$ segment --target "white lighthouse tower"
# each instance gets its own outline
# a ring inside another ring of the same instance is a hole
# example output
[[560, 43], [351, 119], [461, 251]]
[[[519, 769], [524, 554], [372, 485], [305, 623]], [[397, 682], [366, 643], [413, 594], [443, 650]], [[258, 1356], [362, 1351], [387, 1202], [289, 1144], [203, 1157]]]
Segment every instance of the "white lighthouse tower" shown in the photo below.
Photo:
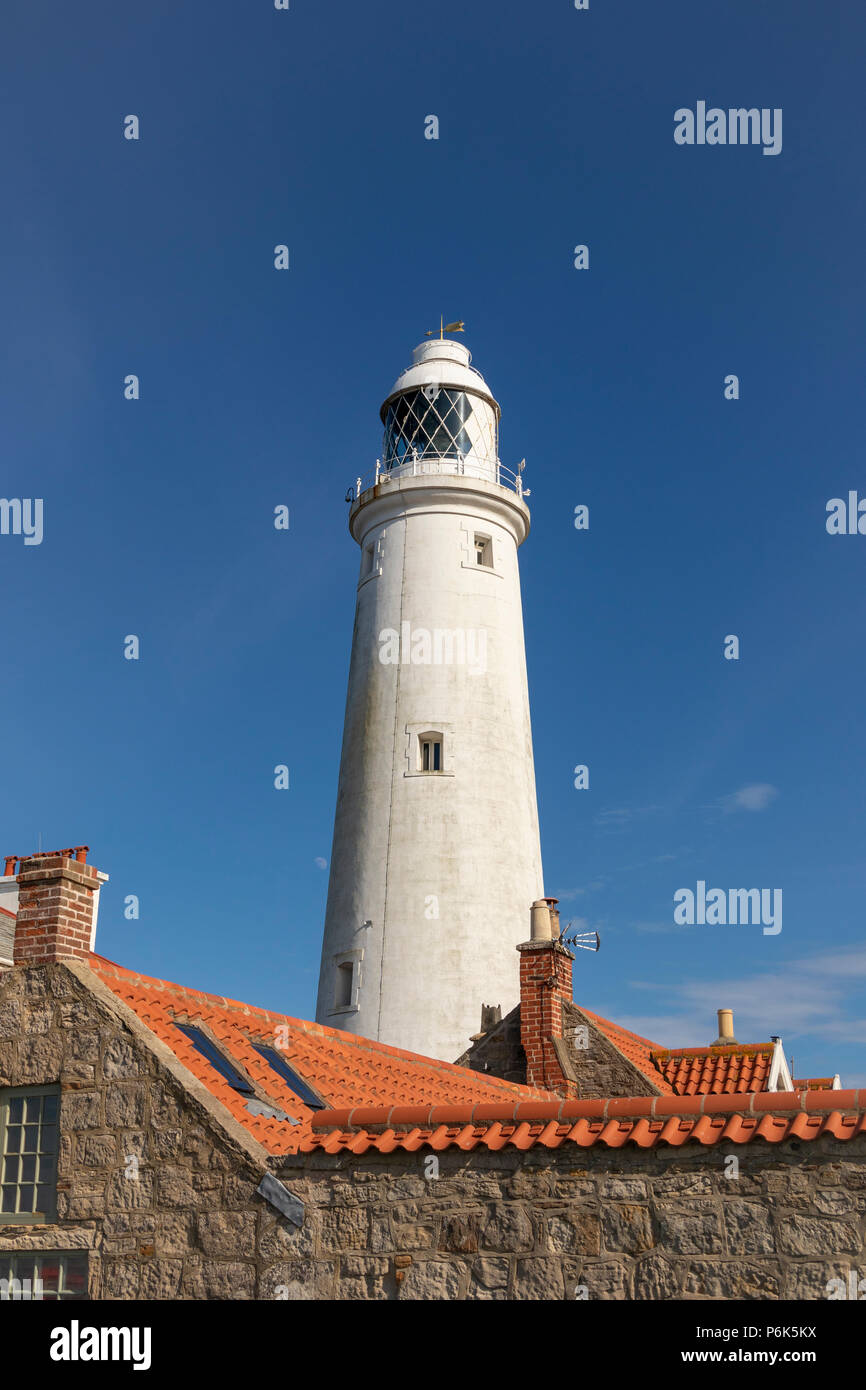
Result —
[[526, 939], [529, 908], [543, 890], [517, 551], [530, 529], [521, 476], [502, 467], [497, 457], [499, 407], [463, 344], [441, 337], [419, 345], [380, 410], [385, 428], [383, 458], [370, 485], [355, 486], [348, 525], [361, 553], [316, 1021], [452, 1062], [478, 1029], [482, 1003], [501, 1004], [504, 1013], [519, 1001], [518, 943]]

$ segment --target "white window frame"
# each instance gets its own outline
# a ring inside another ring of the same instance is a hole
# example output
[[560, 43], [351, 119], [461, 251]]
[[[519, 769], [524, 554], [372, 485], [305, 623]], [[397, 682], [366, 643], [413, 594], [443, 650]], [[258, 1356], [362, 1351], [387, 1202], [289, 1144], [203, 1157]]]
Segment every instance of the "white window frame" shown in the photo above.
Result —
[[[455, 775], [457, 764], [456, 743], [453, 723], [449, 721], [431, 721], [408, 724], [405, 727], [406, 736], [404, 777], [421, 777], [432, 779], [451, 777]], [[439, 772], [429, 772], [421, 770], [421, 741], [428, 737], [442, 739], [441, 768]]]
[[[439, 776], [445, 769], [444, 753], [444, 739], [438, 731], [432, 731], [418, 736], [418, 770], [425, 774]], [[438, 766], [424, 766], [425, 756], [425, 750], [427, 750], [428, 762], [436, 764], [435, 750], [439, 750]]]
[[[373, 540], [365, 539], [362, 546], [361, 572], [359, 578], [358, 585], [359, 589], [372, 580], [377, 579], [382, 574], [382, 562], [384, 546], [384, 537], [381, 536]], [[370, 568], [365, 568], [368, 555], [371, 555]]]
[[[502, 547], [503, 541], [493, 528], [484, 529], [483, 525], [473, 523], [462, 525], [462, 567], [471, 569], [480, 574], [503, 577]], [[477, 557], [477, 540], [484, 540], [488, 548], [490, 564], [479, 564]]]
[[493, 544], [492, 537], [475, 532], [474, 541], [476, 567], [483, 569], [493, 569]]

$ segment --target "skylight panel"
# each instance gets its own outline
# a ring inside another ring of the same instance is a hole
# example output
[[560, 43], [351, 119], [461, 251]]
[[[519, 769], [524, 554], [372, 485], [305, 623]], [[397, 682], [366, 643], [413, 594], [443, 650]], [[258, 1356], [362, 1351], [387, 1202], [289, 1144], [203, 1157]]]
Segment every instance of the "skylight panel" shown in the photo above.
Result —
[[203, 1031], [193, 1026], [175, 1023], [176, 1027], [190, 1040], [199, 1052], [233, 1089], [243, 1095], [254, 1096], [254, 1090], [249, 1082]]
[[294, 1070], [284, 1057], [276, 1048], [265, 1045], [253, 1043], [255, 1050], [285, 1082], [300, 1100], [311, 1109], [319, 1110], [325, 1108], [324, 1102], [320, 1099]]

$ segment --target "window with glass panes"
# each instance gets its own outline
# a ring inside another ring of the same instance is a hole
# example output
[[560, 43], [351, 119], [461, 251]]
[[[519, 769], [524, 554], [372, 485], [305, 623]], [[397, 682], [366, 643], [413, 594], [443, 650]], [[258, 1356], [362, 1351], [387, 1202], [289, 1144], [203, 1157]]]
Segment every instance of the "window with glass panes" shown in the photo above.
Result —
[[402, 463], [415, 452], [420, 457], [454, 457], [459, 453], [465, 456], [474, 445], [466, 426], [472, 412], [472, 401], [469, 395], [456, 389], [432, 387], [398, 396], [389, 406], [385, 418], [384, 465], [389, 469]]
[[88, 1275], [87, 1254], [83, 1252], [44, 1252], [13, 1254], [0, 1251], [0, 1301], [84, 1301], [88, 1299]]
[[434, 734], [427, 734], [419, 738], [420, 768], [421, 772], [440, 772], [442, 768], [442, 738]]
[[35, 1223], [54, 1219], [57, 1170], [59, 1087], [41, 1088], [0, 1090], [0, 1223], [20, 1222]]

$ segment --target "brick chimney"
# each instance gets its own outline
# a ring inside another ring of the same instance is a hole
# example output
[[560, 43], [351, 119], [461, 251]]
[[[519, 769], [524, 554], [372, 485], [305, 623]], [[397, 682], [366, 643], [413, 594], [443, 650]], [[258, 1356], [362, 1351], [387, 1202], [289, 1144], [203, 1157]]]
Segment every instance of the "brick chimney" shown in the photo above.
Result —
[[[16, 966], [43, 964], [67, 958], [86, 958], [90, 951], [95, 929], [99, 887], [108, 878], [86, 862], [87, 845], [53, 852], [38, 853], [18, 860], [18, 897], [13, 959]], [[13, 872], [16, 857], [6, 857], [7, 876]]]
[[541, 899], [531, 906], [531, 939], [516, 948], [520, 954], [520, 1011], [521, 1041], [526, 1058], [526, 1085], [555, 1092], [565, 1098], [578, 1098], [579, 1090], [571, 1056], [563, 1031], [563, 1004], [572, 1002], [572, 970], [573, 954], [559, 941], [557, 904], [555, 899]]

